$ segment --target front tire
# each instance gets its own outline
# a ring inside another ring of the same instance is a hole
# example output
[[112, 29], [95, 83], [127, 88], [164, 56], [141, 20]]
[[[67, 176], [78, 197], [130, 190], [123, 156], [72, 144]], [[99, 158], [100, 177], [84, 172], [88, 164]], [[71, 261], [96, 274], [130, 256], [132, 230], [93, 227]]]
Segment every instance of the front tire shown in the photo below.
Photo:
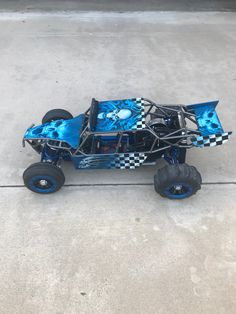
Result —
[[31, 165], [24, 171], [23, 176], [24, 183], [27, 188], [36, 193], [45, 194], [53, 193], [59, 190], [63, 185], [65, 181], [65, 178], [63, 173], [61, 169], [54, 165], [47, 163], [40, 162]]
[[166, 197], [170, 199], [183, 199], [191, 196], [197, 192], [201, 187], [202, 179], [200, 174], [195, 167], [187, 165], [186, 163], [180, 164], [168, 165], [158, 170], [157, 174], [154, 177], [154, 184], [156, 192], [160, 194], [161, 196]]
[[73, 118], [73, 117], [71, 113], [63, 109], [53, 109], [49, 111], [45, 114], [45, 115], [42, 120], [42, 124], [49, 122], [55, 121], [58, 120], [68, 120]]

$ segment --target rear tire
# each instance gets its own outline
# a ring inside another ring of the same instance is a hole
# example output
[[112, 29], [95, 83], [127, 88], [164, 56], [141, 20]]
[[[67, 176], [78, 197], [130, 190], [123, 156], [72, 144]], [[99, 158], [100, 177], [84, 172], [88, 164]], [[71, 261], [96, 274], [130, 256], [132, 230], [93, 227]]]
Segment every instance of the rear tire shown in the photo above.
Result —
[[23, 178], [25, 186], [32, 191], [36, 193], [45, 194], [53, 193], [59, 190], [63, 185], [65, 181], [65, 178], [63, 173], [61, 169], [54, 165], [47, 163], [40, 162], [33, 164], [26, 169], [23, 174]]
[[200, 174], [195, 167], [187, 165], [186, 163], [180, 164], [168, 165], [158, 170], [157, 174], [154, 177], [154, 184], [156, 192], [160, 194], [161, 196], [166, 197], [172, 199], [183, 199], [191, 196], [197, 192], [201, 187], [202, 179]]
[[48, 111], [43, 118], [42, 121], [43, 124], [49, 122], [51, 122], [57, 120], [68, 120], [73, 118], [72, 114], [69, 112], [63, 109], [53, 109], [49, 111]]

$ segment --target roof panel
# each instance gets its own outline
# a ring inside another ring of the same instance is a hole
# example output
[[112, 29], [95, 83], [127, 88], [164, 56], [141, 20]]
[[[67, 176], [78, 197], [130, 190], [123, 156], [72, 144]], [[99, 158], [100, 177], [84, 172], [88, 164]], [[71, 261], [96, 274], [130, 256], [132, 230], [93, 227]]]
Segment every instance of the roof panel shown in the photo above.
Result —
[[98, 103], [98, 108], [96, 124], [95, 129], [96, 132], [124, 131], [140, 129], [145, 128], [145, 124], [144, 109], [142, 98], [133, 98], [131, 99], [103, 101]]

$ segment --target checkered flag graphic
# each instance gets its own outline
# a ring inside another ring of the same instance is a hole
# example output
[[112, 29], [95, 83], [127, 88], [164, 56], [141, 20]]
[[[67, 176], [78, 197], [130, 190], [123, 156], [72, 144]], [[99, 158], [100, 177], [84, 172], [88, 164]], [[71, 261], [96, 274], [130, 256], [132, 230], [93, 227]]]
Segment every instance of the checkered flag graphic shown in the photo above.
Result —
[[194, 146], [201, 147], [211, 147], [221, 145], [227, 142], [229, 138], [229, 136], [233, 133], [231, 132], [224, 132], [226, 133], [218, 134], [212, 134], [205, 136], [199, 136], [192, 139], [192, 142]]
[[146, 127], [145, 120], [145, 112], [143, 104], [143, 99], [141, 98], [134, 98], [133, 101], [135, 101], [137, 106], [140, 107], [141, 115], [141, 119], [131, 128], [134, 129], [144, 129]]
[[148, 156], [144, 153], [124, 153], [122, 154], [116, 154], [115, 156], [115, 160], [111, 163], [112, 168], [123, 169], [134, 169], [140, 166], [144, 162], [147, 157]]

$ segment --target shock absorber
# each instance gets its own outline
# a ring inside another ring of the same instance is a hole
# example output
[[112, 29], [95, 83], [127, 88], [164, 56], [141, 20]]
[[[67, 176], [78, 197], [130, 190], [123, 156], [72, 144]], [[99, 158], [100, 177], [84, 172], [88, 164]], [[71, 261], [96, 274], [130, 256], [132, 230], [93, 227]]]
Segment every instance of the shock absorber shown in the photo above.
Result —
[[45, 162], [52, 163], [56, 165], [59, 161], [60, 157], [60, 154], [59, 149], [55, 149], [50, 147], [46, 144], [45, 144], [42, 151], [41, 156], [41, 162]]
[[186, 155], [186, 148], [175, 147], [171, 147], [169, 150], [164, 153], [164, 159], [170, 164], [175, 164], [180, 163], [178, 164], [185, 163]]

